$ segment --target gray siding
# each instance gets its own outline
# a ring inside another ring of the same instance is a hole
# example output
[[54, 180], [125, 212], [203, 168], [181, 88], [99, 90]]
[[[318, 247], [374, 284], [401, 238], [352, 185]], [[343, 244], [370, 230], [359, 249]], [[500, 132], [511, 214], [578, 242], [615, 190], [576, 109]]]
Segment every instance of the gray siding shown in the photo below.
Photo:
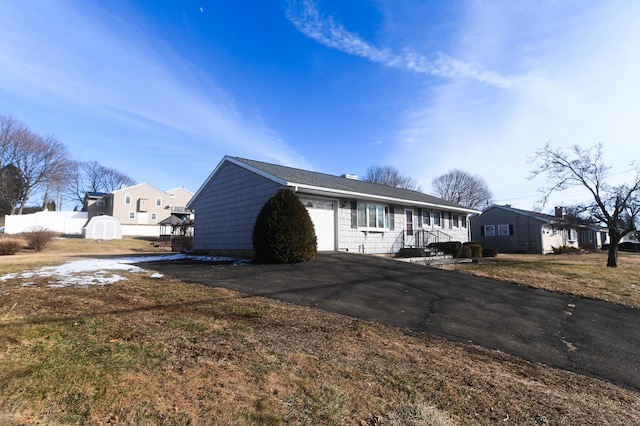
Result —
[[[417, 205], [429, 200], [443, 201], [428, 195], [361, 182], [352, 182], [347, 179], [296, 169], [225, 157], [204, 185], [200, 188], [189, 206], [195, 213], [194, 249], [201, 252], [251, 255], [253, 250], [252, 233], [256, 218], [265, 202], [288, 182], [301, 199], [326, 201], [335, 206], [333, 217], [336, 221], [334, 229], [330, 229], [328, 216], [322, 212], [316, 211], [319, 207], [309, 206], [321, 232], [333, 232], [333, 246], [339, 250], [365, 253], [396, 254], [404, 245], [413, 247], [425, 241], [417, 238], [403, 238], [406, 234], [406, 209], [411, 209], [414, 219], [413, 228], [416, 233], [423, 230]], [[469, 231], [460, 221], [455, 225], [450, 217], [453, 212], [461, 219], [467, 215], [468, 209], [451, 207], [451, 211], [442, 211], [442, 223], [434, 234], [456, 241], [466, 242], [469, 238]], [[393, 195], [413, 196], [404, 204], [389, 205], [373, 194], [363, 200], [333, 198], [344, 188], [349, 189], [354, 185]], [[382, 225], [380, 221], [381, 215], [377, 215], [375, 225], [358, 228], [353, 203], [369, 203], [384, 207], [390, 221]], [[298, 184], [298, 182], [335, 182], [336, 186], [321, 187]], [[323, 233], [322, 241], [324, 250], [330, 245], [329, 236]], [[288, 178], [275, 174], [280, 173]]]
[[402, 247], [402, 234], [404, 227], [403, 213], [399, 213], [399, 208], [394, 208], [394, 229], [385, 232], [371, 231], [363, 231], [356, 228], [352, 228], [351, 221], [351, 200], [344, 200], [340, 203], [338, 215], [338, 250], [345, 251], [373, 254], [396, 254]]
[[[471, 227], [472, 239], [478, 242], [484, 247], [490, 247], [495, 249], [499, 252], [509, 253], [510, 252], [543, 253], [542, 234], [542, 222], [534, 218], [528, 216], [516, 214], [512, 212], [497, 208], [493, 208], [471, 219]], [[498, 236], [497, 225], [511, 225], [512, 233], [509, 235]], [[493, 236], [483, 235], [482, 228], [486, 225], [494, 225], [497, 233]]]
[[[338, 250], [375, 254], [396, 254], [403, 246], [403, 241], [408, 245], [415, 245], [404, 236], [406, 228], [406, 210], [409, 209], [413, 211], [414, 222], [413, 227], [415, 235], [422, 230], [433, 232], [433, 236], [437, 235], [445, 242], [449, 236], [452, 241], [466, 242], [469, 240], [468, 221], [467, 227], [463, 227], [460, 219], [456, 228], [451, 221], [449, 212], [442, 212], [448, 219], [442, 221], [441, 226], [428, 225], [423, 227], [421, 219], [418, 215], [419, 209], [400, 205], [389, 206], [393, 208], [393, 228], [385, 231], [365, 231], [351, 227], [351, 200], [342, 200], [339, 207], [338, 217], [339, 221], [338, 228]], [[460, 218], [464, 215], [460, 214]]]
[[203, 190], [193, 206], [195, 213], [194, 249], [198, 251], [205, 251], [213, 253], [232, 253], [248, 254], [252, 252], [253, 246], [251, 237], [256, 218], [265, 202], [277, 192], [282, 186], [273, 181], [227, 162], [222, 164], [217, 173]]

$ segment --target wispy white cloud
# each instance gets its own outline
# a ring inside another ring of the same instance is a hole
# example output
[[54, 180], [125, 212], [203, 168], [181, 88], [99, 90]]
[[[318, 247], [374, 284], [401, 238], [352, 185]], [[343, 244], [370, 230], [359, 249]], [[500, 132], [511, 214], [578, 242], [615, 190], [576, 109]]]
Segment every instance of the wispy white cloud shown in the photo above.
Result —
[[[146, 27], [145, 18], [130, 10], [131, 15], [116, 15], [110, 9], [88, 4], [76, 5], [52, 0], [47, 2], [20, 3], [4, 2], [0, 9], [0, 38], [3, 48], [0, 54], [0, 91], [41, 105], [48, 104], [54, 108], [71, 110], [78, 114], [85, 113], [111, 123], [113, 149], [120, 144], [131, 146], [131, 128], [138, 128], [141, 132], [172, 133], [184, 143], [182, 149], [203, 151], [204, 146], [211, 147], [211, 158], [221, 158], [221, 154], [249, 155], [287, 164], [308, 165], [306, 161], [266, 123], [254, 119], [253, 113], [243, 110], [229, 93], [216, 82], [209, 72], [199, 69]], [[168, 143], [167, 138], [157, 137], [155, 143]], [[174, 147], [155, 146], [157, 152]], [[115, 132], [122, 126], [120, 137]]]
[[[545, 185], [543, 176], [532, 181], [526, 180], [532, 167], [526, 160], [548, 141], [560, 146], [578, 144], [586, 147], [602, 142], [605, 149], [605, 160], [617, 170], [627, 169], [630, 161], [640, 159], [640, 122], [634, 118], [640, 116], [640, 86], [636, 83], [640, 69], [640, 46], [636, 43], [640, 30], [634, 19], [640, 11], [640, 5], [630, 4], [571, 1], [564, 2], [548, 1], [517, 7], [496, 7], [471, 16], [459, 29], [458, 39], [466, 41], [456, 49], [462, 56], [501, 63], [510, 63], [515, 67], [531, 66], [527, 84], [513, 86], [511, 90], [498, 90], [470, 81], [450, 81], [435, 87], [425, 87], [424, 93], [416, 97], [422, 103], [407, 109], [401, 119], [402, 127], [398, 132], [398, 145], [394, 158], [408, 170], [417, 170], [423, 188], [430, 188], [431, 179], [453, 167], [460, 167], [482, 175], [502, 202], [511, 202], [530, 208], [540, 196], [536, 190]], [[568, 191], [554, 197], [556, 203], [569, 203], [582, 200], [589, 194]], [[487, 27], [493, 29], [491, 49], [486, 48], [480, 36]], [[486, 2], [471, 2], [479, 9]]]
[[367, 42], [346, 28], [331, 16], [323, 16], [319, 10], [315, 1], [311, 0], [290, 1], [286, 10], [287, 19], [305, 36], [325, 46], [390, 67], [403, 69], [420, 74], [431, 75], [446, 78], [470, 78], [494, 86], [502, 88], [509, 88], [524, 80], [526, 76], [514, 76], [506, 75], [494, 70], [484, 70], [471, 63], [455, 58], [444, 53], [440, 53], [431, 59], [419, 53], [411, 47], [406, 47], [400, 52], [396, 52], [389, 48], [379, 48]]

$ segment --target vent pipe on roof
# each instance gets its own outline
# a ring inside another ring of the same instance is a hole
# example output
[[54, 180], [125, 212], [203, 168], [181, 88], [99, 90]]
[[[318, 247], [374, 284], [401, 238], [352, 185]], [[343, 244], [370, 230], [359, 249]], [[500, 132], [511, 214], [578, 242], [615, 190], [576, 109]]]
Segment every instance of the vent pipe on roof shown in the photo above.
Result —
[[344, 178], [354, 180], [359, 180], [357, 175], [353, 174], [342, 174], [341, 177]]

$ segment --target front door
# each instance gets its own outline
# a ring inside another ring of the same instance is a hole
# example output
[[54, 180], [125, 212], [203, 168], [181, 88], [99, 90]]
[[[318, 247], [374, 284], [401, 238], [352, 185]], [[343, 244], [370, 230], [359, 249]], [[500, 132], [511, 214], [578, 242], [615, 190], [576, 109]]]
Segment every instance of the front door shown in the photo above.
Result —
[[413, 247], [415, 244], [415, 240], [413, 226], [413, 210], [405, 210], [405, 247]]

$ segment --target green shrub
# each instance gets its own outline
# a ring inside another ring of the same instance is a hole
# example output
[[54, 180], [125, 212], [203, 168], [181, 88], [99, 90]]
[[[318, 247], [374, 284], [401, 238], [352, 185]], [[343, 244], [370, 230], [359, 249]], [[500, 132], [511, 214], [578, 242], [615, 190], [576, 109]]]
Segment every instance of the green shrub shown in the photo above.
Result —
[[13, 255], [23, 247], [23, 241], [18, 239], [10, 238], [0, 238], [0, 255]]
[[463, 243], [463, 246], [465, 246], [470, 248], [472, 253], [470, 257], [477, 258], [482, 257], [482, 247], [479, 243], [472, 241], [470, 242]]
[[292, 263], [313, 260], [317, 254], [317, 241], [314, 226], [306, 208], [292, 191], [287, 189], [282, 189], [266, 202], [258, 216], [253, 231], [253, 243], [256, 261], [264, 263]]
[[461, 258], [468, 259], [473, 258], [473, 251], [471, 247], [469, 245], [465, 245], [463, 244], [460, 251], [459, 257]]
[[489, 248], [483, 248], [482, 251], [482, 257], [496, 257], [498, 254], [497, 250], [493, 248], [487, 247]]
[[438, 251], [456, 258], [460, 257], [462, 249], [462, 243], [455, 241], [448, 242], [442, 242], [432, 243], [427, 246], [430, 248], [434, 248]]

